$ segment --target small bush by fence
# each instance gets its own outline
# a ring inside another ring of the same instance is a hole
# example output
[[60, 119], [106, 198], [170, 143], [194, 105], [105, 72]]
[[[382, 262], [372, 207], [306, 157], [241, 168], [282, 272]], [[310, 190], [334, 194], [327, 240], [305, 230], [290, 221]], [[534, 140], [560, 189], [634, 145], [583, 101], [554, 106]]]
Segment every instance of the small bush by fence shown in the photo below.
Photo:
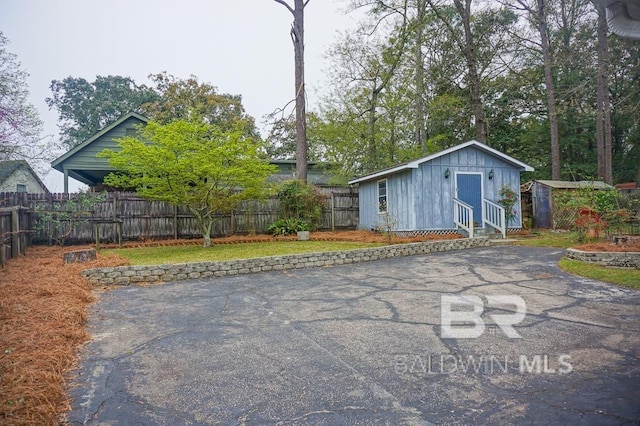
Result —
[[[576, 229], [581, 218], [581, 211], [590, 210], [599, 211], [607, 224], [606, 231], [607, 236], [622, 234], [640, 234], [640, 190], [633, 190], [610, 192], [612, 191], [595, 191], [589, 187], [573, 191], [557, 191], [553, 194], [552, 213], [552, 224], [554, 229]], [[615, 221], [615, 213], [625, 213]]]
[[[164, 202], [146, 200], [131, 192], [110, 192], [101, 197], [94, 206], [92, 211], [82, 212], [82, 218], [71, 223], [66, 219], [62, 220], [61, 228], [54, 231], [58, 234], [68, 234], [64, 239], [66, 243], [89, 243], [95, 240], [96, 229], [101, 241], [117, 241], [119, 232], [124, 240], [136, 240], [176, 238], [193, 238], [201, 236], [195, 219], [185, 207], [176, 207]], [[274, 197], [261, 202], [255, 201], [244, 202], [236, 209], [229, 214], [219, 215], [212, 230], [212, 236], [240, 234], [265, 233], [272, 222], [279, 218], [279, 200]], [[324, 230], [355, 229], [358, 223], [358, 190], [348, 187], [322, 187], [321, 191], [325, 198], [320, 222], [318, 228]], [[22, 206], [30, 209], [30, 224], [36, 225], [43, 214], [64, 211], [70, 200], [76, 194], [46, 194], [0, 193], [0, 206]], [[51, 229], [41, 226], [31, 226], [33, 243], [51, 243]]]

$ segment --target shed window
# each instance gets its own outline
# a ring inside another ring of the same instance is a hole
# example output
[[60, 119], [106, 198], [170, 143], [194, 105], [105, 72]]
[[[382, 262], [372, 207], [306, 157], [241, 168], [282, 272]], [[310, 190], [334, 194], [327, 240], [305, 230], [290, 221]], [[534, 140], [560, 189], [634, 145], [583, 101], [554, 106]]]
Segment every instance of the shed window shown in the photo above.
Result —
[[16, 188], [16, 192], [21, 193], [26, 193], [27, 191], [27, 186], [24, 184], [17, 184]]
[[387, 201], [387, 180], [386, 179], [378, 181], [378, 209], [379, 213], [386, 213], [388, 204]]

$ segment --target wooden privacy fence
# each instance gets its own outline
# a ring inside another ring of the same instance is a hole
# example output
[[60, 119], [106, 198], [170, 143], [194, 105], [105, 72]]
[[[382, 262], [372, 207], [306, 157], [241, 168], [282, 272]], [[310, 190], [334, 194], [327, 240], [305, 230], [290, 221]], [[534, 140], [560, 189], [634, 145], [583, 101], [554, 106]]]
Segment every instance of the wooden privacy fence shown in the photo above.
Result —
[[18, 206], [12, 207], [0, 207], [0, 265], [4, 265], [6, 261], [19, 255], [24, 253], [27, 246], [30, 245], [30, 232], [31, 228], [30, 215], [27, 208]]
[[[147, 200], [131, 192], [112, 192], [99, 195], [102, 199], [95, 203], [92, 212], [82, 212], [82, 219], [64, 224], [54, 232], [67, 235], [64, 242], [73, 243], [87, 243], [95, 241], [96, 231], [100, 241], [118, 241], [119, 232], [124, 240], [136, 240], [176, 238], [192, 238], [201, 236], [196, 220], [186, 207], [177, 207], [164, 202]], [[268, 226], [279, 218], [279, 200], [275, 197], [260, 201], [245, 201], [230, 213], [217, 216], [212, 231], [212, 236], [220, 236], [236, 234], [267, 233]], [[323, 187], [319, 189], [325, 197], [321, 221], [318, 229], [325, 230], [356, 229], [358, 222], [358, 196], [357, 189], [346, 187]], [[27, 207], [32, 211], [32, 223], [36, 225], [44, 212], [64, 211], [66, 205], [71, 205], [69, 198], [73, 198], [75, 194], [39, 194], [5, 193], [0, 195], [0, 205], [19, 205]], [[51, 229], [39, 226], [33, 226], [32, 241], [36, 243], [49, 243]]]

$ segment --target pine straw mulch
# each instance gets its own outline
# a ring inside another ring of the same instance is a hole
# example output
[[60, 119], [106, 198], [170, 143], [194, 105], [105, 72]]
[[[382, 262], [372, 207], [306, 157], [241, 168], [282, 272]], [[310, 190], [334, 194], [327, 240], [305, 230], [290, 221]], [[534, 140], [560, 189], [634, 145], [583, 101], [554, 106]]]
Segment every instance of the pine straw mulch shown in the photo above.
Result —
[[584, 251], [593, 252], [640, 252], [640, 240], [631, 240], [625, 243], [617, 244], [608, 242], [604, 242], [590, 243], [578, 245], [573, 247], [573, 248]]
[[[96, 267], [119, 266], [129, 263], [117, 255], [102, 256], [98, 254], [98, 261], [81, 264], [64, 264], [62, 260], [64, 251], [89, 247], [50, 247], [36, 246], [28, 249], [26, 255], [9, 261], [0, 272], [0, 425], [56, 425], [62, 422], [62, 416], [71, 409], [65, 389], [66, 374], [77, 366], [79, 347], [90, 338], [86, 328], [89, 307], [94, 300], [88, 282], [79, 275], [82, 270]], [[311, 232], [311, 240], [322, 241], [342, 241], [398, 243], [461, 238], [457, 235], [434, 235], [408, 238], [392, 237], [390, 241], [386, 235], [364, 231], [342, 231], [338, 232]], [[213, 239], [212, 244], [234, 244], [280, 240], [295, 240], [296, 236], [286, 237], [275, 237], [267, 235], [237, 236]], [[128, 242], [124, 246], [133, 247], [202, 244], [202, 239], [178, 240]]]
[[[310, 241], [342, 241], [372, 243], [405, 243], [436, 240], [456, 239], [463, 238], [460, 234], [432, 235], [409, 237], [388, 236], [381, 233], [368, 231], [322, 231], [318, 232], [310, 232]], [[257, 234], [255, 235], [235, 235], [226, 237], [212, 238], [211, 245], [217, 245], [236, 244], [281, 241], [296, 241], [297, 235], [283, 236], [275, 236], [263, 234]], [[203, 239], [174, 239], [158, 240], [148, 239], [148, 240], [123, 242], [123, 248], [134, 248], [164, 246], [178, 246], [203, 245]], [[118, 244], [101, 244], [100, 248], [117, 248]]]
[[35, 424], [40, 425], [55, 425], [60, 423], [62, 414], [70, 409], [65, 389], [65, 376], [76, 364], [79, 347], [90, 338], [85, 328], [89, 306], [94, 300], [87, 281], [79, 275], [81, 270], [94, 267], [123, 265], [123, 261], [116, 256], [102, 257], [92, 263], [64, 265], [62, 260], [64, 249], [60, 247], [40, 247], [30, 247], [25, 256], [10, 260], [0, 272], [0, 424], [11, 425]]

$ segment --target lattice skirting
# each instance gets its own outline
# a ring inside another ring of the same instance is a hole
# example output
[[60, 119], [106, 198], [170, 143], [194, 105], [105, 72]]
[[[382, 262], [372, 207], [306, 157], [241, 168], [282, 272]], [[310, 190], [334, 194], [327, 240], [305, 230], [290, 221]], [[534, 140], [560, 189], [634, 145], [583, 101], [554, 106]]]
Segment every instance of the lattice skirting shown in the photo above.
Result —
[[394, 234], [400, 237], [415, 237], [419, 236], [440, 235], [450, 235], [459, 234], [458, 230], [452, 229], [443, 229], [441, 230], [426, 230], [404, 231], [393, 231]]
[[[452, 235], [459, 234], [458, 230], [454, 229], [439, 229], [437, 230], [424, 230], [402, 231], [394, 231], [393, 234], [402, 237], [415, 237], [419, 236], [442, 235]], [[522, 228], [508, 228], [506, 233], [518, 233], [522, 231]]]

